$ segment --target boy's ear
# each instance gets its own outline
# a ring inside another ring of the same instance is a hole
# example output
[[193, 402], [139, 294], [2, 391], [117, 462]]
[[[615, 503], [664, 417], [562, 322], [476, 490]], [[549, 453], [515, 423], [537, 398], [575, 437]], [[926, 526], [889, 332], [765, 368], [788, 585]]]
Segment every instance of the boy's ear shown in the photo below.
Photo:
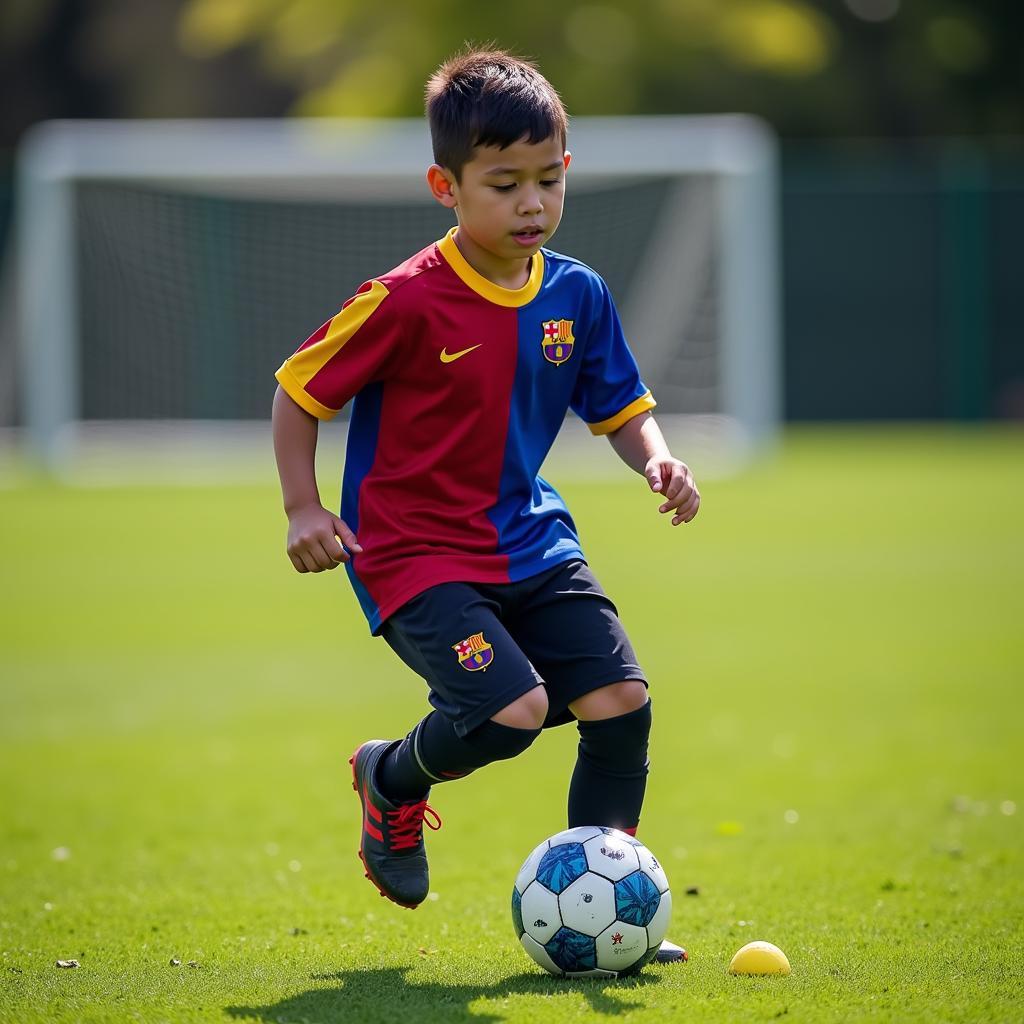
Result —
[[426, 179], [432, 195], [440, 203], [447, 208], [451, 209], [458, 205], [454, 190], [454, 176], [448, 170], [437, 164], [432, 164], [427, 171]]
[[563, 157], [564, 165], [565, 170], [567, 170], [571, 162], [572, 156], [570, 151], [566, 150]]

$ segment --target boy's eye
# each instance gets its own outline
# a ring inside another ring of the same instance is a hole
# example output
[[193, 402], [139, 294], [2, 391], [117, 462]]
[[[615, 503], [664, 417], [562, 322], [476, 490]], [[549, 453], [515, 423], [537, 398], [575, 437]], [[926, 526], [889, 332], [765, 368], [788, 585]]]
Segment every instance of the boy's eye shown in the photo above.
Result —
[[[497, 191], [503, 193], [509, 192], [516, 187], [516, 183], [508, 183], [504, 184], [490, 186]], [[555, 187], [561, 183], [561, 179], [546, 179], [539, 182], [543, 187], [548, 188]]]

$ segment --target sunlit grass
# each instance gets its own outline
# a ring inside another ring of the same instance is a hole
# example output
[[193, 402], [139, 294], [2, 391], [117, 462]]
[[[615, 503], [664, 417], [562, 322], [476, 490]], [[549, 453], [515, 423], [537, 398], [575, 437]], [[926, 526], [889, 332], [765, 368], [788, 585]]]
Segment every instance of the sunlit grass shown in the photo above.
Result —
[[[1016, 1017], [1024, 991], [1021, 792], [1024, 541], [1024, 437], [1014, 431], [840, 430], [792, 432], [780, 456], [736, 479], [706, 484], [701, 517], [688, 528], [670, 529], [639, 478], [564, 487], [594, 568], [617, 603], [651, 679], [655, 713], [650, 786], [640, 835], [665, 863], [677, 898], [671, 937], [689, 947], [691, 962], [614, 985], [549, 980], [517, 949], [507, 902], [517, 865], [540, 838], [561, 828], [575, 732], [557, 729], [522, 757], [433, 792], [445, 828], [429, 837], [435, 897], [413, 914], [385, 903], [363, 879], [356, 859], [358, 806], [348, 787], [345, 758], [362, 738], [402, 734], [425, 709], [422, 685], [370, 636], [341, 573], [298, 577], [283, 556], [283, 523], [274, 487], [70, 490], [34, 484], [2, 494], [0, 554], [0, 1021], [562, 1021], [579, 1016], [633, 1021], [796, 1019], [996, 1020]], [[794, 965], [789, 979], [734, 979], [725, 972], [731, 953], [754, 937], [778, 943]]]

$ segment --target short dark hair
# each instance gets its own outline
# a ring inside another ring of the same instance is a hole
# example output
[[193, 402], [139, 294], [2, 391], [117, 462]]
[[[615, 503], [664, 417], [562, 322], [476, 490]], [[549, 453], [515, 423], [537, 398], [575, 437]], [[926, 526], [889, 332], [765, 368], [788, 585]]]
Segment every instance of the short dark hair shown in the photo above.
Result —
[[435, 161], [455, 174], [457, 181], [464, 165], [472, 159], [474, 147], [490, 145], [504, 148], [524, 138], [531, 143], [538, 143], [552, 137], [560, 138], [564, 147], [567, 136], [568, 118], [558, 94], [532, 62], [497, 49], [477, 49], [468, 47], [441, 65], [428, 81], [426, 88], [426, 111], [430, 127]]

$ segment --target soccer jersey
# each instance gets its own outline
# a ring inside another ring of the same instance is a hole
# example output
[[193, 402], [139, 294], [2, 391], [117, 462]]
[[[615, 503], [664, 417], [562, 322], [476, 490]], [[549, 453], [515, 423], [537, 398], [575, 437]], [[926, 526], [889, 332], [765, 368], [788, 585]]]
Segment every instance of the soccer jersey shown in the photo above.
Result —
[[363, 551], [348, 561], [349, 576], [373, 632], [404, 603], [433, 585], [452, 582], [512, 583], [583, 555], [575, 526], [562, 498], [538, 473], [570, 407], [597, 434], [608, 434], [655, 404], [628, 349], [612, 299], [601, 277], [578, 261], [544, 249], [532, 257], [529, 280], [521, 289], [504, 289], [480, 275], [466, 261], [454, 241], [455, 230], [388, 273], [367, 282], [279, 368], [276, 380], [295, 402], [320, 420], [332, 418], [353, 398], [342, 490], [341, 516], [358, 536]]

